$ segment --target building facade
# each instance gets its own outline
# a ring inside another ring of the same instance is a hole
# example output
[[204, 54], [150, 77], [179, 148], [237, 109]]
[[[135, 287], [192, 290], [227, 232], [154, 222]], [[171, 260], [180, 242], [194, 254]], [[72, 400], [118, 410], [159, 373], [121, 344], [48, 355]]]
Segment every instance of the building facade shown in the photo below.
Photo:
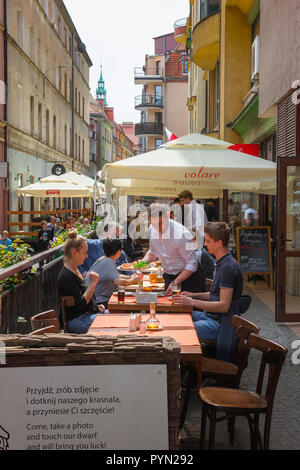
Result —
[[126, 134], [121, 125], [117, 124], [114, 119], [114, 108], [107, 105], [107, 92], [103, 75], [102, 67], [101, 65], [100, 77], [96, 91], [96, 100], [90, 95], [90, 169], [89, 173], [91, 177], [95, 177], [105, 164], [128, 158], [133, 155], [134, 145], [129, 136]]
[[188, 83], [188, 72], [187, 67], [188, 61], [185, 46], [174, 41], [174, 33], [164, 35], [154, 38], [154, 55], [146, 55], [144, 67], [135, 67], [135, 85], [142, 85], [142, 94], [135, 98], [135, 109], [141, 111], [141, 118], [140, 123], [136, 124], [135, 131], [135, 135], [140, 137], [140, 145], [142, 152], [154, 150], [160, 146], [166, 139], [165, 128], [166, 127], [179, 137], [188, 133], [188, 113], [186, 107]]
[[107, 117], [103, 108], [99, 102], [91, 97], [90, 102], [90, 163], [89, 174], [91, 177], [95, 177], [97, 173], [101, 170], [106, 163], [113, 161], [113, 141], [114, 125]]
[[[9, 164], [9, 210], [29, 210], [38, 209], [38, 204], [31, 198], [16, 198], [16, 190], [50, 174], [55, 163], [63, 164], [67, 170], [87, 172], [89, 165], [89, 70], [92, 64], [87, 52], [79, 47], [82, 43], [62, 0], [33, 0], [26, 2], [19, 0], [9, 0], [7, 10], [7, 31], [8, 85], [7, 135], [8, 143], [7, 156]], [[75, 74], [72, 82], [72, 70]]]

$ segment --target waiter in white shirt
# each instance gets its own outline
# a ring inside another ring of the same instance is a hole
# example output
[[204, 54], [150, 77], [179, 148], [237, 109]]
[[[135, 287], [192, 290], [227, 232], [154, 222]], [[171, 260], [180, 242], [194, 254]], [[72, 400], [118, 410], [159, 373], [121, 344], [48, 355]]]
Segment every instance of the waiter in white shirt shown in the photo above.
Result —
[[150, 225], [149, 228], [149, 249], [142, 261], [150, 263], [158, 257], [160, 258], [164, 272], [164, 277], [167, 296], [170, 292], [172, 283], [175, 284], [181, 283], [182, 291], [199, 292], [200, 280], [198, 270], [198, 262], [193, 247], [191, 234], [183, 225], [173, 220], [169, 219], [166, 209], [162, 206], [158, 204], [152, 204], [149, 209], [148, 217]]
[[207, 222], [207, 217], [204, 208], [204, 204], [198, 204], [193, 198], [193, 194], [188, 190], [183, 190], [178, 196], [181, 204], [184, 208], [184, 224], [186, 228], [190, 231], [193, 237], [197, 236], [196, 237], [199, 248], [203, 246], [204, 238], [204, 226]]

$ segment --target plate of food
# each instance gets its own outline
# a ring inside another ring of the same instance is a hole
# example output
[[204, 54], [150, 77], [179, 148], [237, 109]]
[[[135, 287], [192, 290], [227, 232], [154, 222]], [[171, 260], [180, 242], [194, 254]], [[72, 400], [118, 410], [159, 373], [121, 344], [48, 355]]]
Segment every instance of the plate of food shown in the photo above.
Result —
[[141, 271], [149, 269], [150, 271], [151, 267], [148, 263], [141, 261], [137, 261], [139, 262], [125, 263], [123, 264], [118, 267], [118, 270], [132, 271], [139, 270]]

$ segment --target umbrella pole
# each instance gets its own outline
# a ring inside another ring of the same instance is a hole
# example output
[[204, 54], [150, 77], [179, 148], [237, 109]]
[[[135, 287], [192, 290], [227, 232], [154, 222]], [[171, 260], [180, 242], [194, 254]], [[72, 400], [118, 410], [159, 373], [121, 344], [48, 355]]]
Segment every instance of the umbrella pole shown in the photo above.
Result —
[[228, 223], [228, 190], [223, 190], [223, 221], [227, 223]]

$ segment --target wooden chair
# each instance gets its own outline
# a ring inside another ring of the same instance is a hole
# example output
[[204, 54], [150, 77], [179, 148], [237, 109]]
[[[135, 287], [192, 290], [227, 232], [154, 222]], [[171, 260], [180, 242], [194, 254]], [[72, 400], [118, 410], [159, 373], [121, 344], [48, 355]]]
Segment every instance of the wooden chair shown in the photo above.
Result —
[[63, 325], [64, 333], [66, 333], [68, 332], [67, 323], [67, 318], [66, 314], [65, 307], [70, 307], [75, 306], [75, 301], [73, 296], [61, 296], [60, 299], [61, 315], [62, 313]]
[[206, 290], [209, 291], [210, 291], [211, 285], [212, 285], [213, 279], [206, 278], [205, 280], [206, 286]]
[[59, 331], [59, 329], [54, 325], [50, 325], [43, 328], [35, 330], [29, 333], [29, 335], [42, 335], [46, 333], [58, 333]]
[[[233, 315], [231, 322], [236, 329], [237, 344], [236, 353], [236, 358], [235, 363], [231, 363], [208, 357], [202, 356], [201, 373], [211, 377], [231, 377], [235, 382], [231, 385], [238, 389], [239, 386], [243, 370], [249, 355], [250, 349], [246, 347], [246, 341], [250, 334], [253, 333], [258, 334], [260, 328], [253, 323], [237, 315]], [[200, 386], [199, 382], [197, 386]]]
[[[216, 423], [225, 419], [231, 419], [237, 416], [247, 416], [251, 439], [251, 450], [269, 450], [269, 445], [272, 411], [274, 398], [277, 385], [283, 364], [288, 350], [283, 346], [265, 338], [254, 334], [250, 334], [247, 340], [246, 348], [253, 348], [263, 353], [262, 354], [256, 389], [256, 393], [239, 389], [218, 387], [204, 387], [200, 388], [199, 395], [203, 403], [200, 442], [200, 448], [203, 448], [204, 444], [206, 424], [206, 419], [209, 415], [210, 422], [209, 443], [209, 450], [214, 448], [215, 433]], [[259, 427], [259, 415], [265, 413], [264, 434], [262, 439]], [[268, 378], [264, 393], [262, 392], [267, 365], [268, 365]], [[217, 412], [225, 412], [225, 415], [217, 418]]]
[[[251, 333], [258, 333], [260, 329], [257, 325], [237, 315], [233, 315], [231, 322], [236, 329], [237, 342], [236, 355], [236, 363], [231, 363], [208, 357], [202, 356], [201, 364], [197, 373], [197, 392], [198, 394], [204, 372], [207, 377], [231, 379], [235, 388], [238, 388], [240, 383], [241, 378], [250, 350], [246, 348], [246, 340]], [[180, 424], [180, 429], [183, 427], [189, 400], [189, 395], [192, 385], [193, 365], [188, 369], [187, 386], [185, 399], [183, 407], [182, 418]], [[230, 444], [233, 445], [234, 435], [234, 420], [231, 420], [229, 429], [230, 435]], [[216, 342], [216, 340], [200, 340], [201, 344], [203, 343], [208, 344]]]
[[57, 329], [58, 332], [60, 326], [59, 323], [56, 312], [55, 310], [50, 310], [38, 314], [31, 317], [31, 321], [32, 331], [36, 330], [52, 325], [54, 325]]

